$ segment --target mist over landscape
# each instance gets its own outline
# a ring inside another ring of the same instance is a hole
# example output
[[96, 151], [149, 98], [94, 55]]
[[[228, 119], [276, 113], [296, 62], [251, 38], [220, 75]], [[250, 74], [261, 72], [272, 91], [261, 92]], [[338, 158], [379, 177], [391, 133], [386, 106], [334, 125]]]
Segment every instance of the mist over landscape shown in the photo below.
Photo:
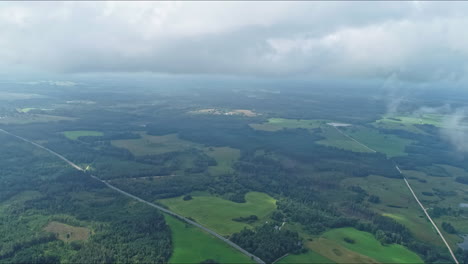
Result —
[[187, 1], [5, 2], [0, 2], [0, 236], [0, 263], [279, 263], [468, 263], [468, 36], [468, 2], [383, 1], [379, 2], [273, 1]]

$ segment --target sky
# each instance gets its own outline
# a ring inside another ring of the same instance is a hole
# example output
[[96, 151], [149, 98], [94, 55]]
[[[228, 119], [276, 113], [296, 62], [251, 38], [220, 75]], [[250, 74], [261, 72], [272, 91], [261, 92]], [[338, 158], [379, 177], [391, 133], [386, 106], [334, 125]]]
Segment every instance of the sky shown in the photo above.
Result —
[[468, 2], [397, 2], [393, 1], [377, 2], [264, 2], [219, 2], [158, 2], [154, 1], [138, 2], [21, 2], [0, 2], [0, 72], [42, 71], [54, 73], [147, 72], [170, 74], [253, 76], [264, 78], [279, 77], [293, 77], [331, 79], [337, 78], [380, 79], [397, 78], [404, 81], [421, 83], [438, 81], [451, 82], [464, 81], [468, 64]]

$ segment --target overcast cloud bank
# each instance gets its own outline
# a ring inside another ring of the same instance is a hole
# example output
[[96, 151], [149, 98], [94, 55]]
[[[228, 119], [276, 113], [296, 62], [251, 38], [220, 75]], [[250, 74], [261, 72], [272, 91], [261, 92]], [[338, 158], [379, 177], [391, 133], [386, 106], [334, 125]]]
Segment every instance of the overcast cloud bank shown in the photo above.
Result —
[[326, 78], [385, 78], [395, 73], [403, 80], [418, 82], [441, 80], [457, 81], [464, 78], [467, 70], [468, 52], [468, 36], [465, 32], [468, 25], [468, 3], [460, 2], [449, 3], [445, 2], [149, 2], [0, 2], [0, 69], [37, 69], [55, 72], [134, 72], [147, 71], [161, 73], [250, 75], [257, 76], [302, 76]]

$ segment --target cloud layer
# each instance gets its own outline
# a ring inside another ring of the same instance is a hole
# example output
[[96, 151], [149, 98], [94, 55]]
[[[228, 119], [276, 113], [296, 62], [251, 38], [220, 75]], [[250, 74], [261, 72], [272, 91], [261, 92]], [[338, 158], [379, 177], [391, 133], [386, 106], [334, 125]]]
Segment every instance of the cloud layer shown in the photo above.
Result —
[[17, 68], [48, 70], [56, 72], [109, 72], [122, 71], [137, 72], [146, 71], [167, 73], [216, 74], [267, 76], [305, 76], [327, 78], [343, 77], [372, 78], [385, 78], [393, 74], [410, 81], [459, 80], [466, 74], [468, 57], [468, 36], [465, 32], [468, 25], [468, 2], [427, 2], [150, 2], [0, 2], [0, 69]]

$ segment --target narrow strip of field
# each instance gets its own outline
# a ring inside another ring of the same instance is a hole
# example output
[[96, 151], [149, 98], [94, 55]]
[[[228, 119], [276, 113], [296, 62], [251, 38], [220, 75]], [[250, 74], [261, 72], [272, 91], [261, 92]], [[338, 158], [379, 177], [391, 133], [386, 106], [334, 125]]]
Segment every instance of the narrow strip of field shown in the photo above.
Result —
[[103, 134], [104, 133], [97, 131], [93, 131], [82, 130], [78, 131], [64, 131], [63, 133], [65, 136], [66, 137], [71, 140], [76, 140], [80, 137], [85, 136], [102, 136]]

